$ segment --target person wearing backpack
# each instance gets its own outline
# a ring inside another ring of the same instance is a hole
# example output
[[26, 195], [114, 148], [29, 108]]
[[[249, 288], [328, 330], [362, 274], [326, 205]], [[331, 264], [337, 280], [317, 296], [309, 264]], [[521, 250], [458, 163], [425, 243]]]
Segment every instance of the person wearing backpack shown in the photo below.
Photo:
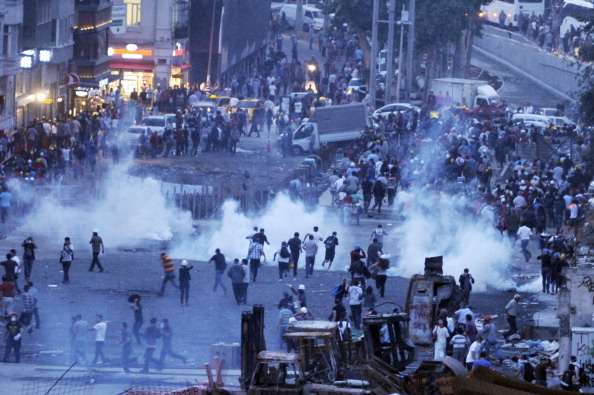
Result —
[[217, 292], [216, 291], [219, 284], [223, 290], [225, 295], [227, 295], [227, 290], [221, 278], [227, 267], [227, 265], [224, 254], [221, 253], [219, 248], [215, 249], [215, 253], [208, 262], [209, 264], [215, 262], [215, 282], [213, 288], [213, 292]]
[[273, 260], [277, 260], [278, 264], [279, 276], [279, 281], [283, 281], [283, 276], [287, 276], [288, 274], [291, 261], [291, 255], [287, 246], [287, 242], [283, 241], [281, 247], [274, 255]]
[[329, 271], [333, 262], [336, 252], [335, 247], [339, 244], [336, 231], [334, 231], [331, 236], [328, 236], [324, 242], [325, 248], [325, 257], [322, 263], [322, 267], [324, 267], [326, 262], [328, 262], [328, 269]]
[[236, 301], [238, 305], [245, 302], [243, 295], [243, 281], [246, 274], [243, 266], [238, 259], [234, 259], [234, 263], [227, 272], [227, 276], [231, 279], [233, 292]]
[[534, 367], [528, 360], [526, 355], [522, 354], [518, 362], [518, 367], [516, 371], [515, 377], [531, 383], [535, 379], [534, 372]]

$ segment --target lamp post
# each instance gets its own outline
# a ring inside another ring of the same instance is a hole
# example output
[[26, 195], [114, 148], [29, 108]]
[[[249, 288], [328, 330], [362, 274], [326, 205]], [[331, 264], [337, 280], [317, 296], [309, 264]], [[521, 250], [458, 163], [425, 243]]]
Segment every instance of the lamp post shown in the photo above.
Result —
[[[397, 78], [396, 97], [396, 101], [400, 103], [400, 92], [402, 76], [403, 66], [403, 49], [404, 25], [409, 23], [408, 22], [409, 13], [405, 10], [403, 5], [400, 22], [398, 22], [400, 25], [400, 32], [399, 55], [399, 69]], [[407, 73], [410, 73], [412, 71], [407, 70]], [[409, 54], [406, 55], [409, 56]]]

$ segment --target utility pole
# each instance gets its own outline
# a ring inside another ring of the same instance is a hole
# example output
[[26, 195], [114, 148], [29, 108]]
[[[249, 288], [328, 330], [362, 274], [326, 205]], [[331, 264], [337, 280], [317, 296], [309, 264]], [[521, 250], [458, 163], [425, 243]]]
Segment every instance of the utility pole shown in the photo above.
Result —
[[393, 51], [394, 43], [394, 32], [395, 12], [396, 4], [395, 0], [390, 0], [388, 14], [389, 12], [388, 27], [388, 38], [387, 61], [386, 78], [385, 101], [385, 106], [391, 102], [392, 94], [393, 67], [394, 57]]
[[400, 102], [400, 91], [402, 78], [402, 74], [404, 69], [403, 65], [404, 61], [403, 52], [404, 25], [408, 23], [408, 13], [405, 8], [403, 4], [400, 20], [399, 22], [400, 26], [400, 31], [399, 54], [399, 70], [397, 78], [396, 97], [396, 102]]
[[299, 32], [303, 31], [303, 0], [296, 0], [296, 7], [295, 28], [295, 32]]
[[[413, 76], [413, 67], [415, 32], [415, 0], [409, 0], [409, 12], [408, 21], [409, 25], [408, 32], [408, 38], [406, 56], [406, 94], [407, 100], [410, 100], [410, 96], [412, 88]], [[400, 69], [402, 70], [402, 66]]]
[[370, 92], [371, 108], [375, 109], [377, 91], [376, 84], [377, 70], [378, 38], [378, 31], [379, 7], [379, 0], [374, 0], [373, 5], [372, 30], [371, 54], [370, 65]]

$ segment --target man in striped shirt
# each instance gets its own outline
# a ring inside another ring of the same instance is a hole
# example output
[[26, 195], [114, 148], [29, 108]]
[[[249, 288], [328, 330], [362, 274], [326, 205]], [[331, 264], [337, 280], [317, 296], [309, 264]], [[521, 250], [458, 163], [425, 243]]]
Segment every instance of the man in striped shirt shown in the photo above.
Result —
[[36, 306], [37, 302], [37, 298], [33, 294], [29, 293], [29, 285], [25, 285], [23, 294], [21, 295], [22, 299], [23, 309], [20, 317], [20, 321], [24, 328], [28, 333], [32, 333], [32, 320], [33, 312]]
[[252, 281], [255, 282], [257, 277], [258, 269], [261, 263], [261, 257], [265, 255], [263, 251], [263, 245], [257, 242], [253, 241], [250, 245], [248, 253], [250, 268], [250, 272]]
[[163, 267], [164, 271], [164, 276], [159, 294], [158, 295], [163, 297], [166, 284], [170, 281], [175, 288], [179, 289], [179, 287], [175, 281], [175, 270], [173, 260], [168, 256], [164, 253], [161, 253], [161, 263]]

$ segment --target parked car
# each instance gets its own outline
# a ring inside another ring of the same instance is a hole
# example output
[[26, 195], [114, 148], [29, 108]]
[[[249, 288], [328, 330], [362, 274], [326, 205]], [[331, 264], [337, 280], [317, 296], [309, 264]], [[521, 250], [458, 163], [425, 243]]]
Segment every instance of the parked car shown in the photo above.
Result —
[[557, 127], [562, 127], [566, 125], [572, 127], [576, 127], [576, 124], [567, 117], [565, 116], [549, 116], [549, 120]]
[[191, 112], [198, 114], [199, 113], [202, 121], [206, 121], [210, 115], [214, 115], [216, 112], [216, 105], [214, 101], [198, 101], [200, 102], [195, 102], [192, 106]]
[[160, 152], [162, 149], [163, 138], [163, 134], [150, 126], [135, 125], [128, 128], [126, 132], [118, 134], [118, 141], [120, 149], [126, 152], [133, 152], [135, 156], [139, 154], [139, 138], [144, 130], [148, 138], [150, 138], [150, 136], [154, 131], [158, 131], [159, 141], [159, 145], [156, 152]]
[[259, 108], [263, 108], [264, 104], [264, 100], [256, 99], [246, 99], [239, 101], [238, 106], [238, 107], [244, 109], [242, 110], [247, 111], [247, 117], [250, 121], [251, 120], [254, 112], [254, 109]]
[[169, 116], [150, 116], [143, 119], [143, 120], [140, 126], [145, 126], [150, 127], [152, 131], [158, 131], [159, 135], [163, 135], [166, 130], [173, 130], [175, 127], [174, 117], [172, 118]]
[[391, 112], [397, 113], [398, 111], [403, 112], [412, 109], [418, 112], [420, 111], [420, 108], [414, 105], [407, 103], [393, 103], [380, 108], [375, 111], [372, 116], [375, 121], [379, 120], [380, 115], [385, 120]]

